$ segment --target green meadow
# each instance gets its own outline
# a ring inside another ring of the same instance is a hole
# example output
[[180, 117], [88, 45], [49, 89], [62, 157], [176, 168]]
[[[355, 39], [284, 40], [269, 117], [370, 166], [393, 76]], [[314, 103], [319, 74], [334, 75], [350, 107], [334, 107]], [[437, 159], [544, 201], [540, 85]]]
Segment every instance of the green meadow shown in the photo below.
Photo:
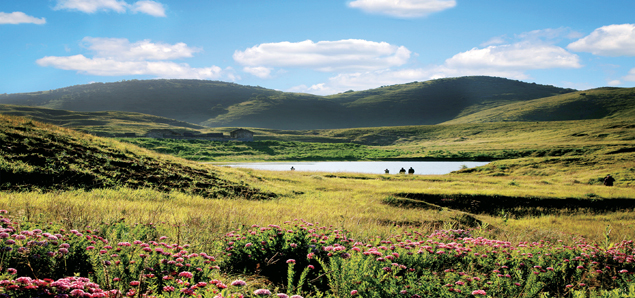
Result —
[[[9, 297], [125, 297], [294, 297], [635, 297], [635, 235], [635, 122], [627, 117], [586, 120], [464, 123], [435, 125], [317, 130], [288, 130], [254, 129], [256, 142], [221, 142], [140, 138], [104, 138], [16, 116], [0, 115], [0, 245], [0, 294]], [[488, 160], [490, 164], [445, 175], [378, 175], [289, 171], [277, 172], [215, 166], [207, 162], [294, 161], [301, 160]], [[126, 133], [138, 115], [118, 124], [105, 115], [103, 125], [111, 125]], [[601, 184], [608, 173], [617, 179], [612, 188]], [[160, 127], [175, 129], [179, 123], [164, 122]], [[158, 127], [150, 119], [140, 131]], [[66, 125], [89, 132], [92, 127]], [[221, 128], [212, 130], [226, 132], [232, 128]]]

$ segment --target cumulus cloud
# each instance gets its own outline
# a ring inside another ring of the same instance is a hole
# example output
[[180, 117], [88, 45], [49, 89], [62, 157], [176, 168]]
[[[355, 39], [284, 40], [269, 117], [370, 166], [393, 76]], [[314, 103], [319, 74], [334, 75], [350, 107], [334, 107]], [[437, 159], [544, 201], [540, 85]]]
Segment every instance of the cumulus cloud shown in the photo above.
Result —
[[587, 36], [576, 41], [568, 45], [567, 48], [574, 51], [585, 52], [589, 52], [595, 55], [616, 57], [617, 56], [635, 56], [635, 24], [621, 24], [619, 25], [612, 25], [600, 27]]
[[455, 55], [449, 58], [441, 65], [432, 65], [420, 68], [396, 69], [392, 67], [363, 71], [341, 73], [328, 79], [328, 81], [310, 86], [297, 86], [291, 89], [298, 92], [307, 92], [317, 94], [331, 94], [348, 90], [362, 90], [381, 86], [448, 77], [483, 75], [502, 77], [514, 79], [531, 79], [526, 72], [530, 70], [561, 68], [582, 68], [579, 57], [563, 48], [552, 44], [559, 38], [571, 36], [572, 32], [568, 29], [548, 29], [534, 31], [516, 35], [516, 42], [506, 42], [505, 38], [501, 37], [490, 39], [486, 44], [495, 44], [484, 47], [472, 49]]
[[86, 37], [82, 40], [84, 46], [95, 53], [95, 57], [100, 57], [111, 58], [117, 60], [168, 60], [193, 57], [193, 53], [203, 50], [195, 47], [189, 47], [184, 43], [177, 43], [173, 45], [162, 43], [153, 43], [148, 40], [142, 40], [131, 44], [128, 39], [122, 38], [100, 38]]
[[46, 22], [45, 18], [38, 18], [31, 16], [27, 15], [22, 12], [14, 12], [10, 13], [0, 12], [0, 24], [17, 24], [24, 23], [41, 24], [45, 24]]
[[395, 69], [397, 70], [388, 69], [375, 71], [348, 73], [342, 73], [328, 79], [328, 82], [316, 84], [308, 87], [305, 85], [296, 86], [287, 91], [298, 92], [304, 92], [321, 95], [325, 95], [343, 92], [347, 90], [365, 90], [387, 85], [401, 84], [416, 81], [423, 81], [448, 77], [453, 77], [477, 75], [485, 75], [515, 79], [527, 79], [530, 77], [521, 71], [511, 70], [504, 70], [492, 68], [468, 69], [453, 68], [446, 65], [438, 65], [420, 68]]
[[242, 69], [246, 72], [263, 79], [270, 78], [271, 71], [272, 69], [271, 68], [259, 66], [260, 67], [245, 67]]
[[456, 0], [356, 0], [348, 3], [348, 6], [352, 8], [360, 9], [368, 13], [389, 15], [390, 16], [400, 18], [412, 18], [423, 17], [433, 13], [456, 7]]
[[233, 56], [235, 61], [245, 66], [254, 67], [291, 67], [306, 68], [324, 72], [343, 71], [372, 70], [382, 69], [405, 64], [410, 57], [411, 53], [406, 47], [392, 45], [385, 42], [376, 42], [354, 39], [347, 40], [314, 42], [310, 40], [294, 43], [290, 42], [268, 43], [258, 45], [242, 51], [236, 51]]
[[629, 81], [635, 82], [635, 68], [634, 68], [630, 70], [627, 76], [623, 77], [624, 80]]
[[145, 0], [143, 1], [139, 1], [133, 4], [130, 11], [144, 13], [157, 17], [165, 17], [165, 9], [162, 4], [154, 1], [149, 1]]
[[546, 44], [535, 44], [527, 42], [521, 42], [513, 44], [490, 46], [482, 49], [474, 48], [468, 51], [457, 54], [446, 61], [447, 67], [468, 69], [491, 68], [505, 70], [522, 70], [537, 69], [560, 68], [580, 68], [579, 57], [558, 46]]
[[222, 68], [215, 66], [204, 68], [193, 68], [185, 63], [177, 63], [166, 61], [120, 61], [109, 58], [88, 58], [80, 54], [66, 57], [48, 56], [35, 61], [41, 66], [49, 66], [66, 70], [75, 70], [81, 73], [102, 76], [148, 75], [153, 75], [164, 78], [180, 78], [203, 79], [214, 79], [222, 77]]
[[612, 81], [608, 81], [607, 84], [610, 86], [618, 86], [622, 84], [623, 83], [619, 80], [610, 80]]
[[114, 11], [120, 13], [124, 13], [128, 11], [135, 13], [140, 12], [159, 17], [165, 17], [165, 9], [161, 3], [155, 1], [147, 0], [138, 1], [133, 4], [130, 4], [122, 0], [57, 0], [57, 5], [53, 8], [56, 10], [74, 10], [89, 13], [94, 13], [98, 11]]
[[192, 53], [201, 51], [197, 48], [191, 48], [183, 43], [172, 44], [158, 43], [153, 43], [148, 40], [131, 43], [126, 39], [110, 38], [97, 38], [87, 37], [83, 41], [85, 47], [94, 53], [93, 57], [87, 57], [83, 55], [63, 56], [46, 56], [36, 61], [40, 66], [51, 67], [66, 70], [74, 70], [79, 73], [103, 76], [146, 75], [152, 75], [163, 78], [217, 79], [225, 76], [230, 79], [237, 78], [232, 73], [231, 69], [224, 70], [217, 66], [198, 68], [192, 67], [186, 63], [178, 63], [164, 60], [192, 57]]

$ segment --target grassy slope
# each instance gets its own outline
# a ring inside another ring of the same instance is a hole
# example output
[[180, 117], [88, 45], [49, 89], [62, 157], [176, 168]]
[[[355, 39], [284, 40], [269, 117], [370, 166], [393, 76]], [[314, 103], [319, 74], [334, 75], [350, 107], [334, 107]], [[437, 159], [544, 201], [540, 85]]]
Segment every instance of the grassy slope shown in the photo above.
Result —
[[307, 94], [289, 93], [262, 88], [221, 82], [193, 80], [167, 80], [127, 81], [103, 84], [99, 83], [75, 86], [47, 91], [17, 94], [0, 95], [0, 103], [38, 106], [77, 111], [101, 111], [112, 110], [145, 113], [210, 126], [236, 126], [265, 127], [279, 129], [302, 129], [434, 124], [452, 119], [459, 115], [475, 112], [488, 107], [570, 92], [574, 90], [490, 77], [463, 77], [389, 86], [360, 92], [351, 92], [325, 97]]
[[0, 104], [0, 114], [24, 117], [40, 122], [48, 123], [63, 127], [71, 128], [76, 130], [88, 132], [92, 134], [103, 136], [112, 136], [123, 133], [135, 133], [138, 135], [144, 135], [148, 130], [157, 129], [171, 129], [179, 131], [186, 130], [204, 130], [206, 127], [172, 119], [145, 114], [129, 112], [106, 111], [100, 112], [78, 112], [38, 107]]
[[246, 86], [225, 82], [197, 80], [131, 80], [112, 83], [97, 83], [73, 86], [53, 90], [27, 93], [0, 95], [0, 103], [36, 106], [77, 111], [123, 111], [143, 113], [181, 120], [193, 123], [198, 123], [226, 112], [227, 107], [247, 101], [256, 95], [269, 96], [282, 93], [278, 91], [258, 87]]
[[154, 188], [164, 192], [177, 191], [200, 194], [206, 197], [241, 196], [247, 198], [266, 198], [272, 195], [253, 188], [240, 182], [232, 182], [218, 169], [214, 170], [175, 158], [163, 156], [112, 140], [95, 137], [77, 132], [16, 117], [0, 115], [0, 138], [2, 145], [0, 149], [0, 190], [15, 190], [34, 189], [53, 190], [79, 188], [84, 189], [122, 187], [141, 187]]
[[599, 88], [590, 90], [576, 92], [550, 97], [515, 103], [481, 111], [445, 122], [444, 124], [455, 124], [512, 121], [555, 121], [590, 119], [614, 118], [635, 119], [635, 88]]
[[532, 84], [494, 77], [474, 76], [466, 77], [440, 79], [406, 84], [389, 86], [364, 91], [344, 93], [326, 97], [344, 104], [348, 110], [348, 117], [358, 120], [356, 127], [370, 127], [381, 126], [437, 124], [459, 116], [510, 103], [570, 92], [575, 90], [558, 88], [553, 86]]

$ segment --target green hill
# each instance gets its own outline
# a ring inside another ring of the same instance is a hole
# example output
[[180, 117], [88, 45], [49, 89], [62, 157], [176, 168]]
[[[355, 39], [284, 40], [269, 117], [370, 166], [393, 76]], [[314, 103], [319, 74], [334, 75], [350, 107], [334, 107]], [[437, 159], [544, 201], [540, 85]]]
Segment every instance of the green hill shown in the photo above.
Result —
[[81, 85], [41, 92], [0, 95], [0, 103], [43, 107], [75, 111], [122, 111], [149, 114], [212, 127], [260, 127], [278, 129], [313, 129], [435, 124], [451, 120], [458, 117], [505, 104], [567, 93], [574, 90], [491, 77], [461, 77], [389, 86], [358, 92], [348, 92], [324, 97], [307, 94], [289, 93], [262, 88], [215, 81], [189, 80], [139, 80]]
[[78, 112], [29, 106], [5, 105], [0, 103], [0, 114], [24, 117], [37, 121], [86, 132], [97, 135], [104, 136], [116, 136], [122, 133], [135, 133], [138, 135], [143, 135], [148, 131], [154, 129], [191, 130], [199, 130], [208, 129], [207, 127], [167, 118], [144, 114], [129, 112], [106, 111], [100, 112]]
[[19, 117], [0, 115], [0, 182], [0, 191], [44, 190], [85, 189], [122, 187], [135, 188], [150, 188], [165, 192], [179, 191], [211, 198], [228, 197], [241, 197], [249, 199], [269, 198], [276, 195], [258, 190], [238, 181], [234, 182], [220, 169], [214, 169], [183, 160], [150, 152], [132, 145], [89, 135], [51, 125], [37, 122]]
[[436, 124], [465, 115], [479, 111], [515, 102], [520, 102], [552, 95], [567, 93], [575, 90], [558, 88], [553, 86], [541, 85], [493, 77], [475, 76], [471, 77], [450, 78], [383, 87], [365, 91], [345, 93], [327, 97], [345, 105], [354, 118], [359, 119], [357, 127], [391, 126], [400, 125], [425, 125]]
[[616, 118], [635, 119], [635, 88], [610, 88], [607, 87], [575, 92], [549, 97], [514, 103], [480, 111], [445, 122], [444, 124], [478, 123], [491, 122], [516, 121], [559, 121], [593, 119], [611, 119]]

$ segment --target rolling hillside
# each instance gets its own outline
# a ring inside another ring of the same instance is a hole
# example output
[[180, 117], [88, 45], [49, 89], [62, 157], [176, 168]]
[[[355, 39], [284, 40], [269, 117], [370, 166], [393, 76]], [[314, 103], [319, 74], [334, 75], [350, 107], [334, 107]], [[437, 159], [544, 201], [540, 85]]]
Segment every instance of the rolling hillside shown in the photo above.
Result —
[[195, 130], [207, 129], [206, 127], [172, 119], [145, 114], [130, 112], [105, 111], [99, 112], [78, 112], [29, 106], [5, 105], [0, 103], [0, 114], [24, 117], [37, 121], [86, 132], [97, 135], [112, 137], [122, 133], [135, 133], [140, 136], [152, 129]]
[[0, 103], [43, 107], [75, 111], [122, 111], [149, 114], [212, 127], [240, 126], [279, 129], [314, 129], [436, 124], [486, 109], [510, 103], [568, 93], [574, 90], [491, 77], [462, 77], [388, 86], [364, 91], [343, 93], [324, 97], [307, 94], [289, 93], [262, 88], [215, 81], [187, 80], [136, 80], [111, 83], [96, 83], [38, 92], [0, 95]]
[[0, 182], [0, 191], [51, 190], [109, 188], [125, 187], [132, 188], [150, 188], [165, 192], [178, 191], [210, 198], [233, 197], [240, 197], [248, 199], [266, 199], [276, 195], [261, 191], [238, 181], [233, 181], [219, 169], [213, 169], [183, 160], [150, 152], [134, 146], [103, 138], [95, 137], [52, 125], [37, 122], [19, 117], [0, 115]]
[[443, 124], [483, 123], [488, 122], [519, 121], [558, 121], [612, 118], [635, 119], [635, 88], [610, 88], [606, 87], [543, 98], [509, 104], [484, 110], [448, 121]]

